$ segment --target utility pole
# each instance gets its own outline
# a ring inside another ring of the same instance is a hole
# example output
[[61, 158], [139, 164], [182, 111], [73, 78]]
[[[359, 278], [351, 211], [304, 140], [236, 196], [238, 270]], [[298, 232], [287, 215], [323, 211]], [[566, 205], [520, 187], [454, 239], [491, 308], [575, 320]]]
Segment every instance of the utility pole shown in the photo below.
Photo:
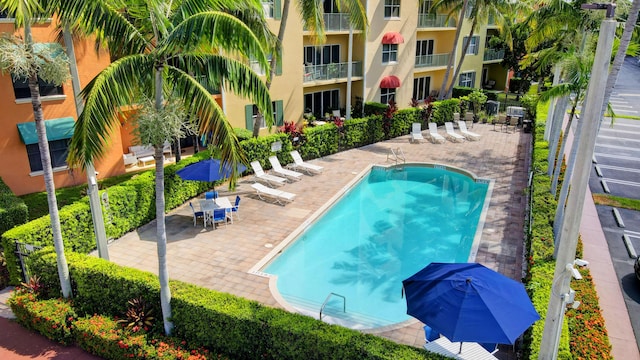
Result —
[[582, 215], [585, 194], [590, 172], [591, 162], [600, 121], [602, 105], [604, 100], [604, 89], [602, 85], [606, 83], [615, 30], [617, 23], [613, 18], [615, 11], [615, 4], [594, 4], [583, 4], [581, 9], [599, 9], [606, 10], [606, 18], [602, 21], [585, 105], [586, 110], [582, 117], [583, 125], [582, 133], [577, 145], [578, 146], [574, 172], [570, 182], [571, 186], [561, 231], [561, 243], [557, 244], [557, 256], [554, 277], [548, 309], [545, 319], [545, 323], [538, 360], [552, 360], [557, 358], [564, 313], [567, 304], [572, 303], [573, 299], [570, 283], [575, 257], [579, 227]]
[[[89, 203], [91, 212], [99, 257], [106, 260], [109, 260], [107, 245], [107, 240], [101, 204], [98, 192], [98, 186], [96, 176], [96, 172], [92, 162], [89, 161], [85, 164], [87, 179]], [[81, 90], [72, 36], [68, 24], [64, 27], [63, 38], [68, 51], [68, 56], [70, 59], [70, 69], [76, 109], [78, 118], [83, 111], [83, 104], [79, 94]]]

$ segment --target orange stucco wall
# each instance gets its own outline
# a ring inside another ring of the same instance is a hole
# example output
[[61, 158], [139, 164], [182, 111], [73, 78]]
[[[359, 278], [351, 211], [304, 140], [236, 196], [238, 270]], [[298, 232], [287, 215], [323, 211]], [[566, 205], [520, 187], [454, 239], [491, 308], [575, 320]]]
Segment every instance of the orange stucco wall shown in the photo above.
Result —
[[[39, 174], [31, 174], [25, 144], [21, 141], [16, 124], [34, 121], [33, 109], [31, 103], [16, 103], [11, 77], [9, 73], [0, 74], [0, 142], [0, 176], [7, 185], [18, 195], [45, 190], [43, 176]], [[109, 55], [105, 52], [96, 53], [93, 41], [79, 41], [74, 43], [80, 76], [81, 85], [87, 84], [97, 73], [109, 64]], [[98, 179], [124, 173], [124, 166], [122, 158], [120, 133], [119, 129], [114, 129], [107, 152], [103, 158], [96, 161], [95, 167], [99, 174]], [[46, 100], [42, 102], [45, 120], [66, 117], [76, 118], [73, 91], [70, 80], [62, 86], [66, 98], [57, 100]], [[70, 169], [54, 173], [54, 181], [57, 188], [86, 183], [86, 177], [81, 169]], [[35, 42], [55, 42], [54, 21], [33, 26], [33, 38]], [[14, 25], [10, 23], [1, 23], [0, 28], [0, 33], [14, 33]]]

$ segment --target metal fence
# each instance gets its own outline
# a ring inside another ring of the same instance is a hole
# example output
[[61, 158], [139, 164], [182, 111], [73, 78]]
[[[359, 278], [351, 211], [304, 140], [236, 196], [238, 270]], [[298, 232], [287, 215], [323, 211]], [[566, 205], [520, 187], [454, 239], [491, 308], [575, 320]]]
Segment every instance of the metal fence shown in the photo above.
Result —
[[38, 246], [19, 242], [15, 241], [15, 254], [17, 255], [20, 265], [21, 273], [23, 281], [27, 282], [30, 277], [30, 274], [27, 266], [26, 265], [26, 259], [34, 252], [42, 248]]

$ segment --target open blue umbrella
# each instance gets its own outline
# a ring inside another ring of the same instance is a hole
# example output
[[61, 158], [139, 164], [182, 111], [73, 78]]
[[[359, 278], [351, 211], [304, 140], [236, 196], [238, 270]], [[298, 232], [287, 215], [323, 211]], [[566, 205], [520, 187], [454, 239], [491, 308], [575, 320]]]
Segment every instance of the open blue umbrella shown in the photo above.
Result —
[[[232, 168], [230, 164], [224, 163], [222, 167], [219, 159], [207, 159], [191, 164], [176, 172], [177, 175], [184, 180], [202, 181], [211, 182], [227, 178], [231, 176]], [[241, 173], [246, 170], [246, 166], [238, 163], [237, 168], [238, 173]]]
[[404, 281], [403, 285], [407, 303], [407, 313], [421, 321], [453, 342], [469, 342], [513, 344], [522, 333], [540, 318], [533, 306], [522, 284], [477, 263], [432, 263]]

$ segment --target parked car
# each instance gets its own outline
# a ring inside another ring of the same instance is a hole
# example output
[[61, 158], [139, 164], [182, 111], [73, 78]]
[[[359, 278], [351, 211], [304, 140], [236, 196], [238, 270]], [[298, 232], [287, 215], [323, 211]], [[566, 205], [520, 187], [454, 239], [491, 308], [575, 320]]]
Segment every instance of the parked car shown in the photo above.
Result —
[[634, 264], [634, 269], [636, 278], [640, 281], [640, 256], [638, 256], [635, 261]]

